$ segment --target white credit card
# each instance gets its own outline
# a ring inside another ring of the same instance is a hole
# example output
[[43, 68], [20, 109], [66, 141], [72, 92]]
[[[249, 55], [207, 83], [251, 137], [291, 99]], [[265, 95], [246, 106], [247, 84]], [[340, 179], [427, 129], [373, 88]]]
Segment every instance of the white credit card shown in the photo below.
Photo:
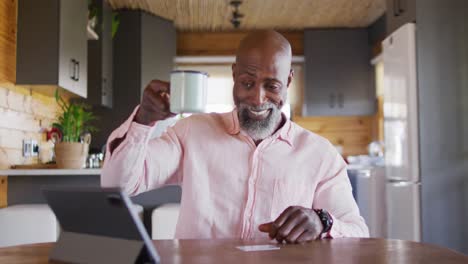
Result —
[[280, 248], [280, 247], [273, 245], [250, 245], [246, 246], [237, 246], [236, 248], [243, 251], [262, 251], [275, 250], [279, 250]]

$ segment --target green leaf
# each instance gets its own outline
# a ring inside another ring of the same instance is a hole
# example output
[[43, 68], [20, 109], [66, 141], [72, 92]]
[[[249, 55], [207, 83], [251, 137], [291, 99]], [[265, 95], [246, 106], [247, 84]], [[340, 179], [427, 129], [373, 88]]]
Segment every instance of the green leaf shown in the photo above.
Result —
[[86, 132], [97, 131], [94, 127], [89, 126], [89, 122], [96, 119], [91, 110], [91, 107], [87, 105], [73, 102], [68, 103], [60, 97], [56, 89], [55, 97], [58, 104], [62, 110], [62, 114], [57, 118], [58, 122], [53, 124], [53, 126], [59, 128], [63, 135], [63, 142], [79, 142], [82, 135]]
[[112, 38], [114, 38], [116, 33], [118, 29], [120, 24], [120, 20], [119, 13], [117, 12], [113, 12], [112, 15]]

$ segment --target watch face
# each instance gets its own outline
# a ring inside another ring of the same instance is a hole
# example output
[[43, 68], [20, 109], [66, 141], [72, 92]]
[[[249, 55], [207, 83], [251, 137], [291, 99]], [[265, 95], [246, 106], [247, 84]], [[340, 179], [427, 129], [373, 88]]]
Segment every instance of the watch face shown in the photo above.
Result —
[[316, 209], [315, 211], [319, 217], [321, 221], [323, 226], [323, 230], [322, 233], [326, 233], [327, 232], [331, 229], [333, 222], [333, 220], [328, 212], [322, 209]]
[[326, 232], [328, 232], [331, 228], [333, 224], [333, 219], [330, 214], [326, 211], [324, 209], [324, 215], [326, 215], [327, 221], [327, 225]]

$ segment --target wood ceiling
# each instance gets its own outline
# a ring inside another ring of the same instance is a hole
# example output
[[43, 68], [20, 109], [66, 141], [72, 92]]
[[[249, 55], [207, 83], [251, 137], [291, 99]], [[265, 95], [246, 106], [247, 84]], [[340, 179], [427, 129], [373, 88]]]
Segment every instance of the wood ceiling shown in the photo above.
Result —
[[[240, 30], [261, 29], [298, 30], [306, 28], [351, 27], [365, 27], [371, 24], [385, 12], [385, 0], [243, 0], [239, 10], [245, 16], [241, 21]], [[173, 21], [177, 29], [181, 31], [230, 31], [234, 29], [230, 21], [233, 9], [229, 4], [230, 0], [107, 0], [114, 9], [128, 8], [133, 9], [141, 9]]]

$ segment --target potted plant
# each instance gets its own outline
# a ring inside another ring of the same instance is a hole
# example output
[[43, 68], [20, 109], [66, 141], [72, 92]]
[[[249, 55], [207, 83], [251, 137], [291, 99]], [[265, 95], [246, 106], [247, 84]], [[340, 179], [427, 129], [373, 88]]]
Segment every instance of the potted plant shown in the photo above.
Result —
[[55, 143], [55, 157], [58, 168], [78, 169], [84, 167], [88, 153], [91, 136], [90, 132], [95, 131], [94, 127], [88, 126], [89, 122], [95, 119], [94, 115], [89, 111], [89, 107], [81, 103], [66, 102], [58, 93], [57, 89], [54, 95], [59, 106], [63, 111], [58, 118], [58, 122], [53, 124], [54, 127], [60, 130], [62, 139]]

